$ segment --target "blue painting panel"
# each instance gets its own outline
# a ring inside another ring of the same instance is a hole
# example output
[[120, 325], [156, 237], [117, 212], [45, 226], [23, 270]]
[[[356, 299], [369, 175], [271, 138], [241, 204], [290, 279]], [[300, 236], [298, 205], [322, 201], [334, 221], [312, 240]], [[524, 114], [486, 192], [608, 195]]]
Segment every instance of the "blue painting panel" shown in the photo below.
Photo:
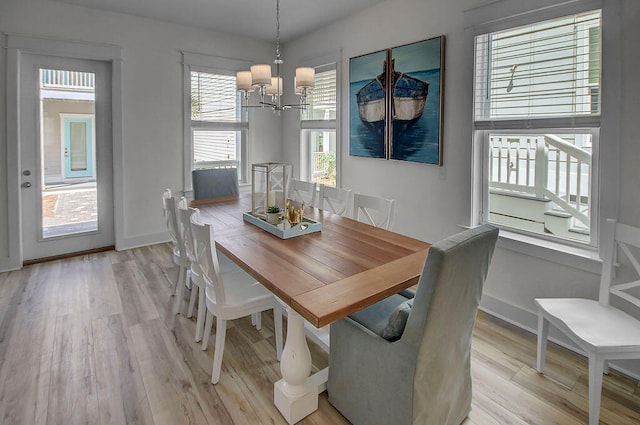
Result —
[[386, 158], [385, 129], [385, 90], [381, 83], [384, 75], [384, 67], [387, 55], [387, 51], [380, 51], [350, 59], [350, 91], [349, 95], [350, 115], [350, 155], [377, 158]]
[[392, 102], [392, 137], [390, 149], [390, 158], [432, 164], [441, 164], [441, 93], [442, 53], [443, 37], [437, 37], [432, 39], [393, 48], [391, 54], [394, 67], [394, 88]]

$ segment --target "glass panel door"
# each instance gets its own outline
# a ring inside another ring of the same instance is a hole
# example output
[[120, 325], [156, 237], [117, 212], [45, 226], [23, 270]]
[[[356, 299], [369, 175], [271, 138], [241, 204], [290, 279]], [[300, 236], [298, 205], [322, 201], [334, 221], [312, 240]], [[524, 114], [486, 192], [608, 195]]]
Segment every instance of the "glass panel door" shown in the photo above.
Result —
[[94, 164], [95, 140], [94, 132], [95, 110], [95, 73], [55, 69], [40, 69], [39, 98], [41, 107], [40, 122], [41, 135], [40, 146], [43, 184], [41, 186], [42, 212], [42, 239], [86, 232], [95, 232], [98, 228], [97, 183]]

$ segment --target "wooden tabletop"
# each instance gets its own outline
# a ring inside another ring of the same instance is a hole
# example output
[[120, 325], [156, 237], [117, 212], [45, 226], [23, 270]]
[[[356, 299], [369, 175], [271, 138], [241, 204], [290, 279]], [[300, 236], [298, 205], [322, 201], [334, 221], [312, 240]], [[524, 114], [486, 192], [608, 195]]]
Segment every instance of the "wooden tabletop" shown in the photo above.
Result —
[[283, 240], [243, 220], [242, 213], [251, 210], [251, 198], [243, 196], [239, 198], [215, 200], [197, 205], [201, 212], [202, 221], [213, 225], [217, 248], [226, 255], [316, 327], [322, 327], [417, 283], [430, 244], [392, 232], [376, 228], [347, 218], [309, 207], [305, 211], [305, 217], [322, 222], [323, 231]]

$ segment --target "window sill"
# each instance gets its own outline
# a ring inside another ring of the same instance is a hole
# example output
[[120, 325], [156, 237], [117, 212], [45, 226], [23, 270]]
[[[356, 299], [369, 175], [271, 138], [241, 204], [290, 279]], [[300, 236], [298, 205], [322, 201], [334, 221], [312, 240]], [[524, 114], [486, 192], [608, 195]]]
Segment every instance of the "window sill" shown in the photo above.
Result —
[[586, 248], [572, 246], [545, 240], [501, 229], [500, 232], [497, 247], [517, 252], [528, 255], [548, 261], [597, 274], [601, 272], [602, 263], [597, 250]]

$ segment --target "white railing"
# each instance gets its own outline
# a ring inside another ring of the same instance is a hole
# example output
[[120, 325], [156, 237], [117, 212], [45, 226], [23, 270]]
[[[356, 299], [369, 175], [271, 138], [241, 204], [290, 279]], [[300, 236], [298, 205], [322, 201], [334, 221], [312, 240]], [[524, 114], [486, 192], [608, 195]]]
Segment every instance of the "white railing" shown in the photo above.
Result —
[[322, 158], [323, 152], [313, 152], [312, 157], [312, 171], [313, 175], [318, 175], [323, 174], [326, 170], [326, 163], [323, 163]]
[[548, 134], [527, 136], [519, 135], [491, 135], [490, 140], [490, 187], [516, 194], [526, 194], [541, 199], [548, 199], [586, 226], [590, 226], [589, 214], [590, 190], [592, 167], [591, 163], [592, 153], [555, 135]]
[[48, 88], [87, 90], [93, 90], [95, 86], [95, 73], [90, 73], [60, 70], [41, 69], [40, 74], [42, 86]]

